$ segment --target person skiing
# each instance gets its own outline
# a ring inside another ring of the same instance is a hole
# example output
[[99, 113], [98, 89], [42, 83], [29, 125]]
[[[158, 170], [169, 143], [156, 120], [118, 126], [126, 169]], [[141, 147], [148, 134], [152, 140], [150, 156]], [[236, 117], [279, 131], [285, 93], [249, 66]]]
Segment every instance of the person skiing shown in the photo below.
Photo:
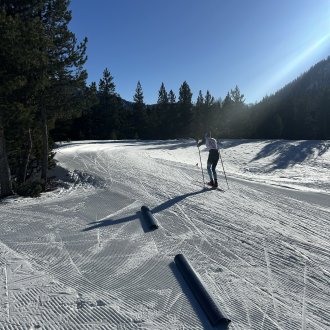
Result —
[[219, 152], [216, 139], [215, 139], [211, 137], [211, 133], [206, 133], [204, 139], [198, 142], [198, 147], [204, 143], [205, 143], [206, 147], [209, 151], [209, 153], [207, 163], [207, 170], [211, 181], [206, 184], [215, 188], [218, 187], [216, 168], [217, 164], [219, 160]]

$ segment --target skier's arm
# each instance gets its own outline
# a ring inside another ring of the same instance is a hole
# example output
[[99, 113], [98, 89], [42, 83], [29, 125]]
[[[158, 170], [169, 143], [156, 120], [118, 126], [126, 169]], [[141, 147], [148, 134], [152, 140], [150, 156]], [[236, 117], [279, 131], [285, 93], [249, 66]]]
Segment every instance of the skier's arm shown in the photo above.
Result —
[[198, 148], [199, 147], [203, 144], [205, 143], [205, 139], [201, 139], [203, 140], [198, 140], [197, 143]]
[[205, 137], [205, 144], [207, 149], [212, 149], [212, 147], [210, 143], [210, 138], [209, 137]]
[[199, 148], [202, 144], [206, 144], [207, 149], [209, 147], [208, 143], [210, 135], [210, 133], [205, 133], [205, 134], [202, 140], [198, 140], [197, 144]]

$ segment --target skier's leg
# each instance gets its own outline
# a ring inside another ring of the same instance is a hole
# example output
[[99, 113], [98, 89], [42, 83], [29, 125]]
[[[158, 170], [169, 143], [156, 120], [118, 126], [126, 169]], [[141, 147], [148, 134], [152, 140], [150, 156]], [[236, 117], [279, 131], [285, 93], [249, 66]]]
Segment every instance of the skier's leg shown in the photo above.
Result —
[[217, 155], [216, 155], [212, 163], [212, 170], [214, 181], [214, 187], [218, 187], [217, 177], [216, 168], [219, 158], [219, 154]]
[[212, 171], [214, 179], [214, 185], [212, 186], [217, 187], [218, 187], [217, 175], [216, 170], [216, 164], [213, 163], [212, 166]]
[[216, 166], [217, 165], [213, 163], [211, 167], [212, 172], [214, 180], [217, 180]]
[[210, 178], [210, 182], [207, 184], [212, 185], [214, 184], [213, 176], [212, 173], [213, 175], [211, 168], [212, 164], [213, 163], [208, 161], [207, 164], [207, 170]]

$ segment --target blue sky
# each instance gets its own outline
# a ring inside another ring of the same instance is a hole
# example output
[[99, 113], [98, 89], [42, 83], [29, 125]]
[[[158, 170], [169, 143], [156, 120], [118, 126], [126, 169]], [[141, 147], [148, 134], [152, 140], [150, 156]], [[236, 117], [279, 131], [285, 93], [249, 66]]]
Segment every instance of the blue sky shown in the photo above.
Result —
[[187, 81], [193, 93], [194, 102], [200, 89], [205, 94], [208, 89], [215, 98], [224, 98], [228, 91], [237, 85], [245, 96], [247, 103], [253, 103], [274, 92], [297, 77], [319, 61], [330, 55], [330, 0], [96, 0], [92, 1], [72, 0], [70, 6], [73, 17], [70, 27], [80, 41], [84, 36], [88, 36], [88, 60], [85, 66], [89, 74], [88, 83], [94, 81], [98, 83], [105, 68], [109, 69], [114, 78], [117, 93], [127, 100], [132, 100], [139, 79], [143, 89], [145, 103], [150, 104], [157, 101], [160, 86], [163, 81], [168, 92], [171, 88], [178, 97], [180, 84]]

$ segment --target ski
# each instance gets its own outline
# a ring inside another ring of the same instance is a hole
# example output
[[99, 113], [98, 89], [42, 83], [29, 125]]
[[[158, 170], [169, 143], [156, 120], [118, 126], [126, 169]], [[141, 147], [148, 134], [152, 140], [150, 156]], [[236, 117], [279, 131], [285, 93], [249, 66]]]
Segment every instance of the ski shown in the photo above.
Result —
[[204, 186], [204, 189], [207, 190], [212, 190], [216, 191], [225, 192], [225, 190], [222, 190], [224, 189], [218, 187]]

